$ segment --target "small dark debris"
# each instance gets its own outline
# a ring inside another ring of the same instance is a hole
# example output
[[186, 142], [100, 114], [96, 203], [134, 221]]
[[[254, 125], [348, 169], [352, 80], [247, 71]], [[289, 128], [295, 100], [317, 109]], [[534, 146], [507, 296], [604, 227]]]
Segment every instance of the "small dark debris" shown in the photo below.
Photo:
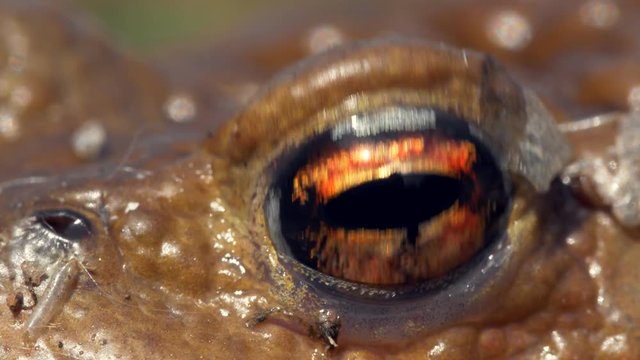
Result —
[[257, 323], [260, 323], [266, 320], [268, 315], [268, 313], [264, 312], [260, 313], [262, 314], [257, 314], [254, 318], [253, 320]]
[[104, 345], [103, 346], [107, 344], [107, 340], [105, 339], [101, 339], [100, 341], [100, 345]]
[[64, 346], [62, 341], [59, 341], [57, 345], [59, 349], [62, 349], [63, 347]]
[[32, 287], [38, 287], [42, 282], [48, 278], [48, 276], [47, 274], [43, 274], [36, 278], [33, 278], [29, 277], [26, 282], [26, 285]]
[[22, 292], [19, 292], [14, 294], [10, 294], [6, 299], [6, 303], [9, 308], [14, 316], [15, 317], [17, 317], [24, 308], [24, 296]]
[[25, 284], [29, 287], [38, 287], [42, 282], [48, 278], [48, 276], [45, 272], [40, 269], [36, 268], [32, 263], [28, 262], [23, 262], [21, 265], [21, 269], [25, 280]]
[[127, 294], [124, 296], [124, 300], [128, 301], [131, 300], [132, 297], [131, 294]]
[[338, 346], [337, 341], [339, 335], [339, 331], [341, 327], [341, 321], [339, 316], [334, 311], [326, 309], [322, 309], [315, 324], [316, 325], [311, 327], [310, 331], [311, 335], [324, 340], [330, 349]]
[[272, 314], [279, 310], [273, 309], [270, 309], [266, 310], [261, 310], [247, 321], [246, 324], [247, 327], [252, 327], [263, 322]]

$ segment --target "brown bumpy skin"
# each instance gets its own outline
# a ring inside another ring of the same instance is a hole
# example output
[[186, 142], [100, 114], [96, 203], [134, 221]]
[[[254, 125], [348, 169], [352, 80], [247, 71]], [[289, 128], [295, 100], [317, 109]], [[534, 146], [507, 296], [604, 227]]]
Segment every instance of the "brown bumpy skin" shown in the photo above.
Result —
[[[262, 202], [269, 181], [268, 164], [284, 147], [303, 143], [309, 134], [335, 124], [337, 117], [387, 104], [437, 105], [478, 123], [505, 113], [524, 116], [519, 83], [537, 92], [559, 122], [610, 111], [626, 111], [639, 92], [640, 26], [638, 1], [449, 1], [431, 2], [349, 1], [284, 10], [212, 44], [203, 44], [160, 59], [142, 61], [114, 47], [83, 13], [47, 2], [11, 0], [0, 3], [0, 358], [111, 359], [292, 359], [640, 359], [640, 247], [636, 231], [622, 228], [605, 206], [597, 207], [558, 184], [542, 194], [518, 178], [508, 234], [519, 241], [505, 277], [476, 304], [476, 310], [434, 329], [426, 324], [397, 324], [390, 319], [389, 326], [414, 327], [413, 336], [387, 341], [364, 341], [353, 334], [339, 333], [336, 348], [318, 334], [331, 326], [313, 311], [324, 295], [298, 286], [281, 266], [263, 223]], [[42, 209], [73, 209], [92, 222], [92, 235], [75, 251], [49, 261], [23, 248], [36, 230], [24, 220]], [[576, 159], [605, 152], [617, 133], [606, 127], [571, 136]], [[90, 120], [101, 125], [106, 135], [98, 152], [88, 157], [73, 149], [73, 135]], [[443, 57], [427, 49], [442, 43], [491, 55], [496, 62], [480, 55]], [[431, 46], [385, 39], [373, 48], [348, 45], [351, 41], [392, 37], [430, 40]], [[511, 77], [484, 84], [487, 64], [502, 63]], [[46, 321], [30, 305], [51, 302]], [[485, 94], [487, 88], [510, 94], [503, 103]], [[60, 274], [68, 276], [67, 286], [52, 286]], [[518, 139], [522, 129], [515, 126], [504, 130]], [[388, 59], [380, 66], [365, 67], [380, 58]], [[331, 46], [343, 46], [328, 55], [321, 52]]]

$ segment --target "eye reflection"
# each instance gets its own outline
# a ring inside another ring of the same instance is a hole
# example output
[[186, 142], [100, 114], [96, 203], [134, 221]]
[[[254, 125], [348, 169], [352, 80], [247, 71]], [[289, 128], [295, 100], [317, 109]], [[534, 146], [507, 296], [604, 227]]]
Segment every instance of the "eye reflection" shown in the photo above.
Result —
[[371, 122], [350, 127], [341, 125], [312, 139], [302, 146], [281, 157], [275, 165], [276, 176], [265, 208], [273, 241], [277, 249], [310, 269], [341, 280], [373, 286], [414, 286], [436, 280], [464, 266], [503, 231], [510, 200], [507, 181], [490, 150], [469, 123], [443, 112], [429, 109], [429, 119], [420, 125], [410, 119], [371, 116]]

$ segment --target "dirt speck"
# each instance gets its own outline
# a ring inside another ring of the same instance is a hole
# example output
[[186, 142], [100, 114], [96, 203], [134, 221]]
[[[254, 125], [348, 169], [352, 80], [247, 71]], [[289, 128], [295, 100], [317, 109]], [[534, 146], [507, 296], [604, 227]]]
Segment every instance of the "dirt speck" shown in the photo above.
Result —
[[18, 293], [9, 294], [6, 299], [6, 303], [13, 315], [16, 317], [19, 315], [24, 308], [24, 296], [22, 292], [16, 292]]

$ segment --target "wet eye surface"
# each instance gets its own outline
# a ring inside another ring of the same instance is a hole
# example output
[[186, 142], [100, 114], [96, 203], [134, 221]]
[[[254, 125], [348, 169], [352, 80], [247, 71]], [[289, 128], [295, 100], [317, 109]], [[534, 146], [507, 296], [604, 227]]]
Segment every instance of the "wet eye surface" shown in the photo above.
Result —
[[306, 271], [353, 283], [384, 288], [407, 288], [451, 281], [460, 273], [466, 271], [487, 246], [500, 237], [505, 228], [511, 199], [509, 182], [477, 129], [471, 124], [453, 115], [435, 109], [403, 109], [393, 108], [352, 118], [313, 138], [298, 148], [287, 150], [274, 164], [274, 178], [265, 206], [265, 214], [273, 243], [280, 254], [302, 264]]
[[91, 222], [84, 216], [74, 211], [67, 209], [41, 210], [35, 214], [36, 222], [41, 225], [44, 230], [48, 232], [56, 238], [56, 242], [59, 242], [61, 246], [69, 245], [73, 243], [81, 242], [91, 237], [93, 232]]

